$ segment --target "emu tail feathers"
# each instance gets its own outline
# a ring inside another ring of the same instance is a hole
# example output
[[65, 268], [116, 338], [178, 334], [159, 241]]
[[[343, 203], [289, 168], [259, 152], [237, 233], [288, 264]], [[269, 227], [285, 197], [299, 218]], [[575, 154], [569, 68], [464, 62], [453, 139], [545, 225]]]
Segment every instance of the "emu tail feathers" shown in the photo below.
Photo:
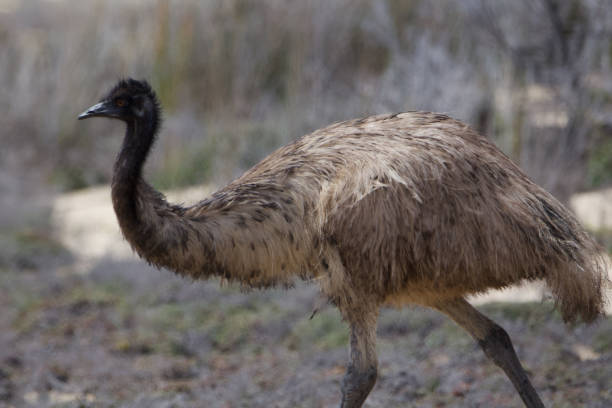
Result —
[[555, 268], [548, 271], [545, 280], [555, 299], [557, 306], [560, 311], [565, 322], [571, 322], [582, 320], [587, 323], [604, 314], [605, 301], [604, 290], [609, 282], [606, 275], [607, 263], [605, 256], [600, 253], [591, 253], [591, 259], [586, 259], [584, 263], [571, 262], [560, 268]]
[[608, 275], [608, 269], [612, 266], [608, 257], [603, 250], [589, 235], [570, 212], [566, 209], [552, 197], [540, 198], [540, 216], [543, 226], [540, 232], [549, 240], [551, 252], [547, 255], [554, 261], [545, 273], [545, 280], [555, 299], [557, 305], [565, 322], [573, 322], [579, 320], [590, 322], [604, 314], [605, 304], [604, 292], [607, 287], [611, 287]]

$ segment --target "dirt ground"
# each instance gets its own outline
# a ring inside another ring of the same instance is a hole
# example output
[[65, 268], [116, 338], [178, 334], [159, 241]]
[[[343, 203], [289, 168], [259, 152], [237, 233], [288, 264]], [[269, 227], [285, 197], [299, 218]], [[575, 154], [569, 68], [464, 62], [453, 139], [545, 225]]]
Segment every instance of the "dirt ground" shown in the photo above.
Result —
[[[106, 219], [82, 214], [96, 229], [99, 240], [89, 244], [72, 226], [64, 223], [74, 241], [57, 242], [56, 237], [34, 231], [0, 234], [0, 407], [198, 407], [227, 408], [250, 407], [337, 407], [347, 354], [348, 330], [335, 309], [328, 307], [309, 318], [317, 299], [316, 287], [304, 283], [291, 290], [256, 291], [244, 293], [234, 287], [219, 287], [217, 282], [190, 282], [150, 267], [126, 251], [120, 236], [110, 234], [112, 243], [103, 240]], [[365, 406], [370, 408], [397, 407], [522, 407], [520, 399], [501, 371], [488, 361], [468, 335], [446, 318], [428, 309], [383, 310], [378, 329], [379, 379]], [[519, 304], [499, 296], [495, 302], [481, 300], [479, 308], [507, 329], [523, 362], [548, 407], [612, 407], [612, 319], [606, 318], [591, 326], [566, 327], [549, 302], [531, 301], [529, 295]], [[54, 215], [70, 213], [70, 199], [57, 206]], [[99, 203], [110, 202], [103, 191], [97, 191]], [[187, 193], [181, 200], [190, 201]]]

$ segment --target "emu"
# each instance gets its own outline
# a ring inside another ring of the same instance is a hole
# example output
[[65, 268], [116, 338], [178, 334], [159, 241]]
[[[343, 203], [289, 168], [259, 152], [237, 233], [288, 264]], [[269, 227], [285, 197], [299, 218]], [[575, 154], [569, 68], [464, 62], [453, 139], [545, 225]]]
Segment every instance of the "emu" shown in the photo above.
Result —
[[529, 178], [495, 146], [462, 122], [437, 113], [415, 112], [380, 115], [342, 122], [317, 130], [277, 150], [230, 184], [193, 206], [173, 205], [143, 180], [142, 170], [160, 127], [162, 110], [154, 92], [147, 81], [121, 80], [103, 99], [80, 115], [79, 119], [99, 116], [122, 120], [128, 127], [113, 170], [112, 201], [122, 233], [138, 255], [154, 265], [194, 279], [217, 278], [255, 288], [289, 285], [298, 278], [318, 281], [322, 294], [338, 308], [350, 327], [350, 360], [342, 384], [341, 408], [361, 408], [377, 379], [376, 334], [377, 317], [382, 306], [422, 305], [441, 311], [470, 333], [490, 359], [504, 371], [528, 408], [544, 407], [520, 362], [506, 331], [471, 306], [464, 297], [524, 281], [545, 280], [565, 321], [592, 321], [603, 313], [606, 260], [599, 248], [568, 210]]

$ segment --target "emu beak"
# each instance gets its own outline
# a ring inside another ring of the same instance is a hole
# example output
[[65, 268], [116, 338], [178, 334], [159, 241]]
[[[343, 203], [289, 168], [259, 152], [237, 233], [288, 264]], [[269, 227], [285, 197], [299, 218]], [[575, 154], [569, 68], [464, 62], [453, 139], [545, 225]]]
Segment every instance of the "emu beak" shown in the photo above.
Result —
[[86, 119], [86, 118], [98, 116], [110, 116], [112, 113], [112, 109], [110, 109], [106, 102], [101, 102], [92, 106], [78, 116], [78, 120]]

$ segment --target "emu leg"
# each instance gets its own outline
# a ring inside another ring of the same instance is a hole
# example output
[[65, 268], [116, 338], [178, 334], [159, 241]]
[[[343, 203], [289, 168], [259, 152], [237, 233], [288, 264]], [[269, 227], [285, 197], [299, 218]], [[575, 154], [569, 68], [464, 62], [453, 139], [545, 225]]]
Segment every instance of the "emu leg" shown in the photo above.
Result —
[[543, 408], [545, 407], [531, 383], [516, 354], [509, 336], [503, 328], [479, 312], [464, 299], [460, 298], [436, 305], [436, 308], [453, 319], [458, 324], [470, 333], [482, 348], [486, 356], [504, 371], [513, 384], [527, 408]]
[[354, 319], [347, 319], [350, 324], [350, 359], [347, 370], [342, 382], [342, 397], [341, 408], [360, 408], [375, 384], [377, 376], [376, 337], [376, 333], [377, 311], [360, 315], [357, 313]]

